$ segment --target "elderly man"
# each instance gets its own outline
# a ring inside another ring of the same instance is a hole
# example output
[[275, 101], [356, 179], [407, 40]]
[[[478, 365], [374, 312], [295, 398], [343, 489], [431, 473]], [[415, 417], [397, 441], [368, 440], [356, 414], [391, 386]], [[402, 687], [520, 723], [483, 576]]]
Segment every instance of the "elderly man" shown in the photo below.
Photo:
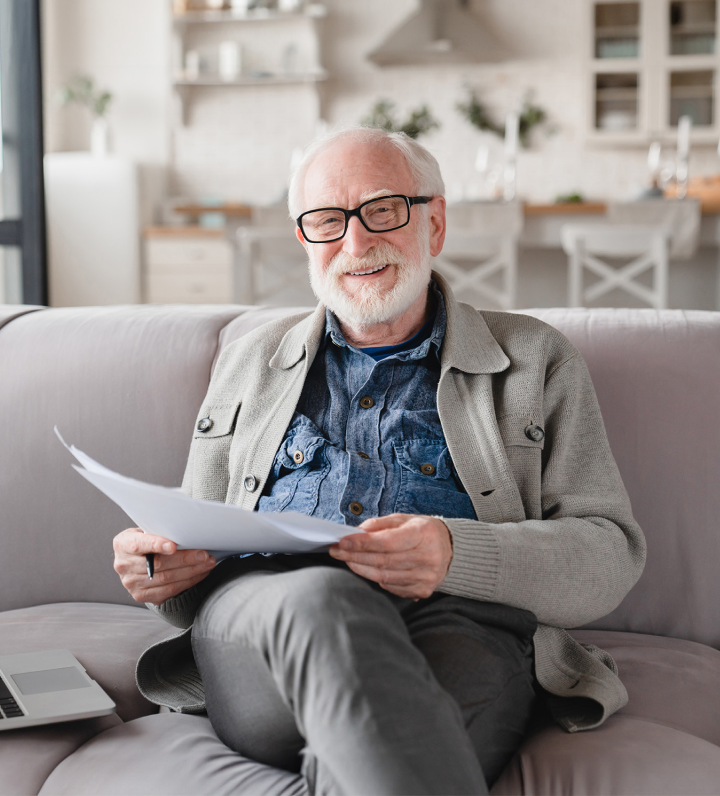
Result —
[[[444, 189], [437, 162], [423, 147], [402, 135], [359, 128], [337, 133], [311, 146], [293, 177], [289, 200], [298, 238], [307, 251], [311, 283], [320, 303], [315, 312], [270, 323], [228, 346], [218, 362], [194, 435], [183, 488], [196, 498], [225, 501], [261, 511], [297, 511], [358, 528], [325, 554], [235, 557], [218, 564], [204, 551], [177, 551], [173, 543], [129, 529], [115, 538], [116, 569], [135, 600], [145, 601], [186, 632], [145, 652], [138, 665], [138, 683], [148, 698], [186, 712], [206, 710], [220, 738], [233, 749], [259, 762], [305, 773], [310, 793], [483, 794], [521, 743], [538, 691], [569, 732], [595, 727], [628, 699], [608, 654], [579, 646], [563, 629], [599, 618], [613, 609], [641, 575], [645, 546], [608, 446], [593, 389], [583, 360], [562, 335], [531, 317], [475, 310], [457, 301], [441, 277], [431, 272], [431, 257], [440, 253], [445, 235]], [[156, 578], [147, 579], [143, 554], [156, 553]]]

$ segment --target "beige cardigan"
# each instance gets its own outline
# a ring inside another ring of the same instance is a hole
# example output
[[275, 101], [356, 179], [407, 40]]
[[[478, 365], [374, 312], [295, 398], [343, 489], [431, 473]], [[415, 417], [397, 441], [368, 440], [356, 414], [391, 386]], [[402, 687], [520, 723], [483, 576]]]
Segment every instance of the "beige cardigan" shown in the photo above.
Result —
[[[611, 453], [591, 380], [582, 357], [557, 330], [529, 316], [476, 310], [455, 300], [443, 278], [434, 274], [447, 304], [447, 330], [442, 349], [437, 403], [441, 423], [456, 468], [479, 520], [444, 518], [453, 540], [453, 560], [439, 591], [531, 610], [541, 623], [534, 639], [537, 677], [561, 726], [570, 731], [594, 728], [628, 701], [611, 656], [596, 648], [578, 645], [564, 630], [598, 619], [614, 609], [641, 575], [645, 558], [645, 543]], [[325, 309], [321, 305], [314, 313], [292, 316], [260, 327], [224, 349], [198, 417], [214, 421], [209, 432], [195, 432], [183, 487], [193, 497], [234, 503], [249, 509], [255, 508], [325, 332]], [[187, 653], [188, 633], [146, 651], [138, 664], [138, 683], [148, 699], [186, 712], [202, 709], [202, 688]], [[156, 609], [172, 624], [188, 628], [207, 589], [200, 584]], [[543, 440], [530, 439], [525, 430], [537, 424], [545, 431]]]

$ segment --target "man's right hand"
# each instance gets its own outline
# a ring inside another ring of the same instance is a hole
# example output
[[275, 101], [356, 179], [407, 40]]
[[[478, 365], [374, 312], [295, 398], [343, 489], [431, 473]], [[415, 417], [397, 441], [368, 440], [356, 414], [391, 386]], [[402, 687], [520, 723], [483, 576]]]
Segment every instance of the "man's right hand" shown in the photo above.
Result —
[[[175, 543], [162, 537], [144, 533], [138, 528], [130, 528], [117, 535], [113, 541], [113, 546], [115, 558], [114, 569], [120, 576], [123, 585], [136, 601], [158, 605], [179, 594], [204, 579], [216, 564], [215, 559], [203, 550], [178, 550]], [[154, 578], [150, 580], [147, 574], [145, 554], [155, 554]]]

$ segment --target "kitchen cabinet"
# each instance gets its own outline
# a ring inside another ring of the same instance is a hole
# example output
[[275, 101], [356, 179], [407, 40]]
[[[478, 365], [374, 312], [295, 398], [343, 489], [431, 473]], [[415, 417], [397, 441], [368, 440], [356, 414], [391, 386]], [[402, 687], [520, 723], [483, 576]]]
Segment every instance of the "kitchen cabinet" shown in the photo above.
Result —
[[718, 114], [720, 57], [717, 44], [718, 0], [638, 0], [631, 2], [616, 0], [587, 1], [587, 42], [588, 50], [587, 89], [587, 143], [619, 145], [646, 145], [649, 141], [675, 142], [679, 117], [687, 115], [693, 119], [692, 139], [694, 143], [715, 144], [720, 133]]
[[233, 294], [232, 248], [222, 231], [205, 229], [200, 227], [156, 227], [145, 230], [145, 303], [156, 304], [180, 303], [185, 304], [208, 304], [231, 303]]

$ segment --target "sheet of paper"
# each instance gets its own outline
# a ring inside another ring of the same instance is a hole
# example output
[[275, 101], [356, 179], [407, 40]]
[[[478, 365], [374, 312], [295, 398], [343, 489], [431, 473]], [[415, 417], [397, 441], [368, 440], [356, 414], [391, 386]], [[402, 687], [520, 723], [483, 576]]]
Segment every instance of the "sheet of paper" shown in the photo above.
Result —
[[177, 543], [180, 548], [209, 550], [222, 556], [239, 553], [297, 553], [321, 550], [358, 529], [293, 512], [261, 513], [246, 510], [234, 505], [193, 499], [177, 489], [153, 485], [118, 474], [100, 464], [74, 446], [67, 445], [55, 428], [62, 443], [83, 466], [72, 465], [77, 472], [120, 506], [143, 531], [165, 537]]

